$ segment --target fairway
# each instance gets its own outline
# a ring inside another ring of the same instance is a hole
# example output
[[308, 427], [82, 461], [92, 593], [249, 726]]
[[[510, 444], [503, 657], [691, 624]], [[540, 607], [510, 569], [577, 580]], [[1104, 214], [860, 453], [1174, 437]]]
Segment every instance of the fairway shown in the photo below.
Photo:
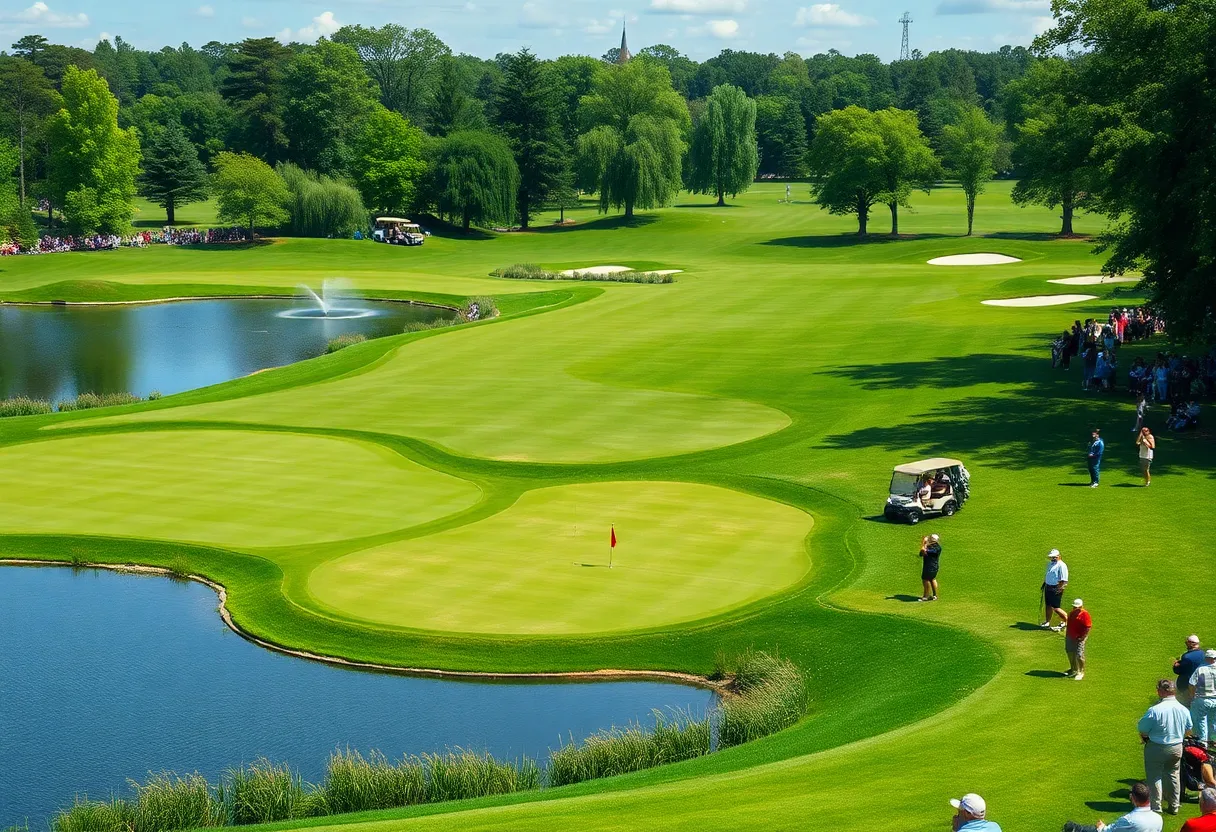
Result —
[[[515, 673], [628, 669], [712, 674], [717, 657], [760, 648], [789, 658], [808, 674], [812, 707], [791, 729], [704, 757], [566, 789], [307, 822], [341, 832], [457, 830], [861, 830], [880, 823], [917, 832], [946, 828], [950, 797], [981, 792], [1006, 832], [1040, 832], [1125, 812], [1127, 781], [1144, 776], [1135, 723], [1190, 632], [1214, 645], [1210, 524], [1216, 466], [1209, 433], [1167, 431], [1165, 407], [1152, 406], [1146, 419], [1159, 436], [1151, 489], [1140, 488], [1130, 395], [1081, 390], [1081, 369], [1052, 369], [1048, 345], [1065, 326], [1145, 299], [1136, 283], [1052, 284], [1102, 271], [1092, 238], [1058, 239], [1059, 212], [1013, 205], [1010, 182], [994, 182], [976, 204], [976, 237], [966, 237], [965, 197], [952, 185], [913, 195], [894, 239], [876, 211], [869, 239], [855, 237], [856, 220], [819, 211], [800, 184], [760, 183], [722, 209], [697, 196], [628, 221], [578, 208], [576, 225], [508, 234], [436, 235], [416, 249], [342, 240], [282, 239], [246, 247], [61, 254], [0, 260], [0, 297], [83, 300], [294, 290], [295, 284], [345, 276], [361, 291], [459, 306], [474, 296], [494, 296], [502, 316], [474, 324], [371, 341], [329, 356], [128, 408], [0, 420], [0, 551], [11, 556], [176, 564], [224, 584], [234, 621], [266, 642], [356, 661], [470, 672]], [[881, 520], [893, 466], [937, 455], [961, 459], [972, 473], [972, 497], [957, 515], [910, 527]], [[1062, 636], [1037, 628], [1045, 553], [1059, 547], [1095, 623], [1085, 680], [1067, 680]], [[494, 279], [491, 271], [518, 262], [556, 270], [605, 264], [684, 270], [667, 285]], [[942, 535], [940, 600], [920, 605], [918, 545], [929, 531]], [[1089, 489], [1084, 450], [1094, 426], [1108, 439], [1100, 489]], [[1123, 346], [1119, 385], [1134, 357], [1180, 347], [1161, 339]], [[1082, 294], [1056, 306], [988, 307], [983, 300]], [[1003, 265], [929, 266], [938, 256], [1001, 254]], [[1080, 213], [1077, 233], [1098, 235], [1102, 222]], [[883, 783], [880, 806], [858, 803], [873, 782]], [[611, 523], [620, 541], [607, 570]]]
[[[810, 566], [803, 544], [811, 519], [797, 509], [720, 488], [679, 483], [611, 482], [531, 490], [505, 511], [486, 520], [432, 536], [389, 544], [324, 563], [311, 574], [308, 585], [312, 596], [336, 612], [382, 624], [438, 630], [506, 634], [574, 634], [655, 627], [717, 614], [796, 584]], [[609, 524], [614, 524], [621, 541], [609, 570]]]
[[23, 472], [19, 478], [6, 477], [0, 484], [0, 500], [5, 505], [6, 532], [64, 532], [190, 541], [248, 548], [279, 546], [364, 536], [410, 526], [465, 509], [478, 501], [479, 491], [473, 484], [426, 469], [369, 444], [289, 434], [234, 431], [169, 431], [95, 436], [25, 444], [0, 449], [0, 470]]

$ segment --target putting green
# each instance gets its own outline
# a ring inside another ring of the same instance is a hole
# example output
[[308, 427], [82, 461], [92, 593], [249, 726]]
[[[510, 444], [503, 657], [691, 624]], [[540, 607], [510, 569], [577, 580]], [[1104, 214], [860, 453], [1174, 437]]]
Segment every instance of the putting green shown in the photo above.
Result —
[[430, 470], [376, 446], [348, 440], [249, 431], [203, 430], [101, 435], [16, 445], [0, 449], [0, 471], [21, 473], [0, 478], [0, 503], [4, 508], [0, 531], [11, 533], [57, 532], [167, 539], [243, 547], [265, 547], [354, 538], [411, 526], [465, 509], [479, 500], [480, 490], [471, 483]]
[[[805, 512], [777, 503], [719, 487], [666, 482], [602, 482], [527, 491], [511, 508], [483, 521], [427, 537], [392, 543], [323, 563], [309, 575], [308, 590], [321, 603], [342, 614], [391, 625], [449, 631], [507, 634], [572, 634], [652, 627], [709, 616], [761, 598], [796, 583], [810, 567], [804, 544], [812, 520]], [[620, 542], [608, 568], [610, 523], [615, 523]]]

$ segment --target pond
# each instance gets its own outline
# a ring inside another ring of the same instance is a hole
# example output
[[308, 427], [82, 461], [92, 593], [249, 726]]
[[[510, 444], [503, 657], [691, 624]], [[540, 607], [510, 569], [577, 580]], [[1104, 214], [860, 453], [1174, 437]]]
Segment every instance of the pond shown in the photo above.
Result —
[[297, 766], [306, 781], [319, 782], [328, 756], [334, 749], [380, 750], [391, 757], [457, 747], [488, 751], [501, 758], [542, 756], [562, 738], [581, 739], [597, 730], [634, 721], [652, 725], [651, 709], [677, 708], [702, 717], [715, 696], [709, 691], [662, 682], [629, 682], [493, 684], [419, 678], [344, 669], [259, 648], [228, 629], [217, 616], [215, 592], [203, 585], [160, 577], [58, 567], [0, 567], [0, 766], [0, 827], [28, 822], [30, 830], [45, 830], [51, 814], [81, 793], [97, 799], [126, 791], [126, 778], [144, 779], [149, 771], [200, 772], [214, 781], [226, 768], [263, 757]]
[[247, 299], [198, 300], [141, 304], [82, 305], [0, 305], [0, 399], [21, 395], [56, 402], [83, 392], [148, 394], [155, 390], [165, 395], [206, 386], [324, 354], [330, 338], [357, 332], [371, 338], [401, 333], [406, 324], [454, 317], [452, 310], [417, 304], [362, 300], [338, 302], [350, 310], [332, 310], [327, 318], [310, 299]]

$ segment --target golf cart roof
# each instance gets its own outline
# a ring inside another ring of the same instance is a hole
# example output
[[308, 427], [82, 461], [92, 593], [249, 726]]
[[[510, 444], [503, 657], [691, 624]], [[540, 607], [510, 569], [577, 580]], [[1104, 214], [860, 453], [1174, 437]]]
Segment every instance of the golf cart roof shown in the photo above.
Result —
[[963, 465], [961, 461], [949, 458], [931, 458], [925, 460], [899, 465], [894, 468], [894, 472], [915, 475], [920, 475], [938, 470]]
[[412, 223], [412, 220], [407, 218], [391, 217], [377, 217], [375, 221], [377, 223]]

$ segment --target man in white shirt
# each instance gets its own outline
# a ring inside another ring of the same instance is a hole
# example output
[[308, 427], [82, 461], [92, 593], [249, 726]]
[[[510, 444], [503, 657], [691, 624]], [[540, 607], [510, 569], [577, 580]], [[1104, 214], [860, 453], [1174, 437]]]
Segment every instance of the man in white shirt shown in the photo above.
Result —
[[[1061, 558], [1059, 550], [1053, 548], [1048, 554], [1048, 565], [1042, 587], [1045, 609], [1045, 621], [1039, 626], [1044, 629], [1049, 628], [1057, 632], [1063, 630], [1067, 622], [1067, 615], [1062, 608], [1062, 598], [1069, 579], [1068, 568]], [[1053, 615], [1058, 615], [1060, 619], [1060, 625], [1052, 627], [1051, 623]]]
[[1209, 649], [1204, 652], [1205, 663], [1197, 668], [1191, 676], [1189, 682], [1193, 696], [1190, 708], [1195, 736], [1210, 747], [1216, 744], [1216, 650]]
[[1165, 812], [1177, 815], [1181, 796], [1180, 771], [1184, 737], [1193, 729], [1190, 711], [1175, 700], [1175, 683], [1167, 678], [1158, 682], [1157, 691], [1160, 701], [1149, 709], [1137, 723], [1144, 749], [1146, 780], [1151, 789], [1151, 807], [1154, 812], [1162, 812], [1163, 787], [1164, 783]]

